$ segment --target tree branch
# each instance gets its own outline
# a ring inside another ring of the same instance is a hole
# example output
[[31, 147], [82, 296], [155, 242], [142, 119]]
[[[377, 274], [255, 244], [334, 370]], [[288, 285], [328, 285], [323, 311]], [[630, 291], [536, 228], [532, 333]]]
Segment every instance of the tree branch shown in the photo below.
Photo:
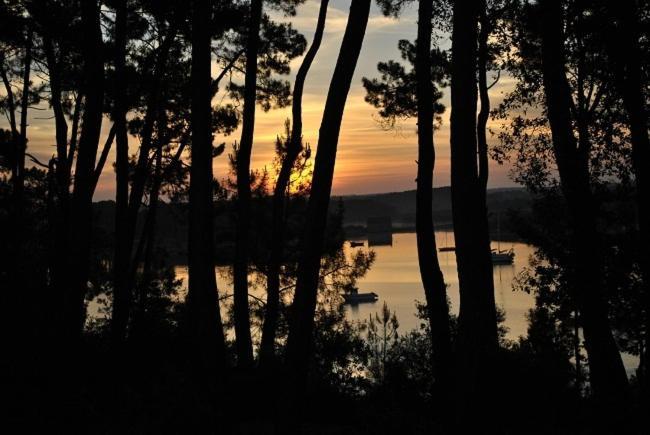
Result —
[[29, 153], [25, 153], [26, 156], [34, 163], [39, 166], [50, 169], [49, 168], [49, 165], [46, 164], [37, 159], [35, 156]]
[[116, 124], [114, 123], [111, 127], [108, 137], [105, 143], [97, 165], [94, 172], [93, 186], [93, 192], [97, 185], [100, 176], [102, 172], [116, 134]]

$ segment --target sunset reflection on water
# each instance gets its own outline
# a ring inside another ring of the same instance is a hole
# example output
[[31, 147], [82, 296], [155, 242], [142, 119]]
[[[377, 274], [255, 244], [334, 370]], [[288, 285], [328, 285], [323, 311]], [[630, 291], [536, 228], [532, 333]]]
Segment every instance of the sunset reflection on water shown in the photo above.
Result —
[[[385, 301], [391, 310], [396, 312], [402, 333], [417, 327], [420, 322], [416, 317], [415, 300], [424, 302], [424, 293], [420, 278], [417, 254], [415, 233], [393, 233], [392, 246], [374, 246], [370, 248], [376, 252], [376, 261], [367, 275], [358, 282], [360, 292], [376, 292], [380, 299], [374, 303], [347, 307], [348, 317], [353, 320], [363, 320], [379, 310]], [[528, 263], [529, 256], [534, 253], [534, 247], [521, 243], [501, 242], [501, 250], [513, 247], [516, 255], [513, 265], [494, 265], [495, 298], [497, 305], [506, 312], [505, 326], [509, 329], [508, 338], [515, 339], [519, 336], [526, 334], [527, 326], [526, 314], [534, 304], [534, 297], [521, 291], [513, 291], [512, 284], [514, 278]], [[448, 285], [448, 293], [451, 303], [451, 313], [458, 314], [459, 304], [458, 279], [456, 271], [456, 258], [453, 252], [439, 252], [438, 256], [445, 280]], [[453, 232], [437, 232], [436, 237], [437, 247], [453, 246]], [[346, 249], [351, 250], [368, 248], [351, 248], [347, 245]], [[497, 248], [497, 243], [493, 241], [493, 248]]]

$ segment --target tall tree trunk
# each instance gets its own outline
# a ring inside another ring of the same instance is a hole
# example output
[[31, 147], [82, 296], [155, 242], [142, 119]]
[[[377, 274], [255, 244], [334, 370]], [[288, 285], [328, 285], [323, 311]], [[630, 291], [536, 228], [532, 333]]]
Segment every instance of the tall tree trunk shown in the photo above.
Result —
[[[20, 139], [20, 135], [17, 127], [16, 114], [16, 103], [11, 83], [5, 67], [5, 60], [4, 53], [0, 52], [0, 74], [2, 78], [6, 95], [5, 101], [11, 135], [10, 154], [7, 162], [11, 165], [11, 176], [13, 180], [16, 176], [16, 166], [15, 152]], [[17, 290], [20, 279], [17, 272], [17, 260], [16, 255], [10, 255], [2, 256], [2, 260], [6, 259], [7, 264], [5, 270], [4, 279], [0, 279], [0, 284], [11, 290], [2, 292], [3, 298], [1, 302], [2, 307], [8, 307], [7, 311], [2, 313], [3, 318], [8, 318], [12, 316], [16, 306]], [[8, 245], [7, 252], [14, 253], [19, 249], [20, 241], [17, 236], [16, 231], [7, 231]], [[10, 224], [12, 227], [16, 225], [15, 213], [11, 205], [10, 220]], [[16, 321], [12, 318], [7, 320], [7, 325], [14, 325]], [[18, 337], [16, 343], [23, 339]], [[13, 338], [13, 333], [9, 338]]]
[[426, 298], [428, 319], [430, 323], [434, 374], [434, 389], [435, 404], [441, 420], [446, 418], [445, 406], [449, 403], [451, 359], [451, 350], [449, 316], [445, 281], [438, 261], [432, 208], [433, 174], [435, 162], [434, 133], [434, 96], [432, 80], [431, 40], [432, 30], [432, 0], [419, 0], [418, 27], [415, 64], [417, 85], [418, 125], [418, 161], [416, 203], [416, 231], [419, 268]]
[[[154, 78], [149, 87], [147, 97], [147, 108], [141, 132], [141, 144], [137, 163], [133, 175], [130, 193], [128, 187], [128, 140], [126, 136], [126, 128], [122, 134], [121, 144], [118, 144], [118, 155], [116, 159], [116, 177], [118, 178], [116, 192], [116, 214], [120, 213], [120, 222], [116, 222], [116, 247], [114, 268], [115, 302], [113, 306], [113, 313], [112, 332], [113, 338], [119, 342], [125, 340], [132, 303], [133, 274], [131, 272], [137, 266], [134, 262], [133, 249], [137, 223], [149, 173], [149, 154], [151, 149], [154, 128], [160, 107], [160, 88], [171, 47], [176, 36], [176, 26], [172, 25], [157, 51], [154, 69]], [[125, 116], [127, 107], [121, 109]]]
[[479, 183], [481, 187], [481, 193], [486, 194], [487, 184], [489, 175], [488, 162], [487, 129], [487, 122], [489, 117], [490, 107], [490, 102], [487, 81], [488, 55], [488, 39], [490, 32], [490, 26], [487, 14], [486, 2], [482, 0], [480, 4], [481, 9], [479, 13], [479, 19], [480, 27], [478, 43], [478, 84], [480, 104], [480, 108], [477, 120], [477, 136], [479, 175]]
[[290, 327], [287, 345], [287, 362], [294, 378], [294, 399], [297, 404], [305, 386], [312, 349], [314, 319], [318, 289], [320, 265], [323, 247], [339, 134], [346, 100], [363, 41], [369, 14], [370, 0], [352, 0], [348, 20], [327, 97], [320, 129], [311, 190], [306, 217], [306, 224], [302, 242], [301, 259], [298, 266], [297, 281], [294, 299], [291, 311]]
[[[8, 247], [12, 254], [8, 258], [9, 262], [7, 268], [10, 287], [14, 289], [5, 295], [14, 301], [7, 305], [15, 307], [16, 298], [20, 299], [18, 289], [25, 286], [22, 256], [22, 242], [23, 220], [22, 216], [25, 162], [25, 150], [27, 139], [27, 124], [28, 102], [32, 57], [32, 34], [30, 30], [25, 41], [25, 53], [23, 65], [23, 82], [22, 97], [20, 101], [20, 108], [21, 112], [19, 124], [19, 130], [16, 118], [16, 101], [11, 83], [4, 65], [4, 54], [0, 54], [0, 64], [2, 79], [5, 87], [7, 111], [11, 133], [11, 149], [8, 163], [11, 165], [11, 176], [12, 194], [9, 212], [11, 230], [7, 231], [8, 237]], [[30, 291], [23, 288], [22, 293]]]
[[75, 106], [73, 114], [72, 127], [70, 135], [70, 140], [68, 152], [68, 160], [69, 164], [67, 169], [69, 173], [68, 175], [70, 178], [70, 173], [76, 150], [78, 140], [78, 136], [79, 122], [82, 110], [82, 103], [84, 99], [83, 90], [84, 89], [80, 89], [76, 96], [75, 101]]
[[574, 134], [570, 110], [571, 94], [565, 71], [563, 20], [562, 3], [554, 0], [541, 0], [542, 31], [542, 71], [548, 118], [551, 129], [554, 151], [562, 189], [568, 206], [572, 238], [575, 295], [580, 313], [589, 363], [591, 387], [596, 397], [614, 413], [626, 402], [628, 386], [625, 370], [609, 325], [602, 270], [601, 246], [597, 232], [595, 216], [597, 212], [590, 187], [587, 151], [577, 145]]
[[[12, 143], [14, 150], [19, 139], [19, 134], [17, 126], [16, 116], [16, 103], [11, 84], [4, 65], [5, 59], [4, 54], [0, 52], [0, 74], [2, 78], [6, 94], [5, 104], [7, 105], [7, 109], [11, 133], [12, 135]], [[14, 166], [14, 162], [12, 161], [12, 169]]]
[[51, 104], [55, 119], [56, 156], [56, 171], [57, 191], [62, 207], [67, 207], [68, 196], [70, 184], [70, 173], [68, 157], [68, 127], [62, 103], [61, 77], [58, 62], [55, 55], [53, 43], [49, 34], [45, 33], [43, 36], [43, 43], [49, 75], [51, 98]]
[[3, 249], [8, 251], [7, 261], [3, 268], [7, 273], [8, 281], [6, 287], [4, 282], [0, 282], [2, 289], [0, 296], [0, 305], [3, 331], [11, 331], [6, 335], [1, 335], [7, 349], [7, 364], [2, 369], [9, 368], [14, 373], [24, 373], [26, 366], [32, 359], [30, 349], [27, 343], [32, 343], [35, 336], [31, 333], [38, 331], [38, 320], [33, 317], [40, 313], [34, 309], [42, 297], [37, 275], [33, 262], [29, 261], [29, 254], [24, 247], [24, 235], [26, 231], [24, 211], [25, 155], [27, 140], [27, 124], [32, 56], [32, 30], [28, 29], [24, 48], [22, 97], [20, 101], [20, 113], [19, 130], [17, 130], [15, 115], [16, 106], [10, 83], [3, 66], [3, 79], [7, 95], [11, 133], [11, 149], [10, 154], [12, 194], [8, 209], [8, 225], [3, 234], [7, 234], [7, 241], [3, 240]]
[[272, 203], [272, 218], [270, 255], [267, 276], [267, 300], [260, 351], [260, 362], [263, 365], [274, 359], [274, 349], [280, 302], [280, 271], [284, 247], [285, 217], [284, 213], [287, 191], [292, 171], [299, 154], [302, 150], [302, 96], [306, 77], [320, 46], [324, 30], [329, 0], [321, 0], [319, 13], [313, 41], [297, 73], [294, 86], [292, 106], [292, 115], [293, 121], [289, 145], [276, 182]]
[[210, 29], [211, 5], [208, 1], [195, 0], [193, 4], [192, 35], [191, 108], [192, 148], [189, 195], [189, 220], [188, 251], [189, 281], [187, 299], [186, 331], [191, 345], [194, 358], [201, 362], [205, 369], [215, 371], [225, 364], [224, 354], [225, 350], [223, 330], [219, 306], [214, 264], [213, 187], [211, 119], [212, 115], [210, 87], [211, 83], [211, 34]]
[[[55, 121], [56, 157], [55, 164], [51, 165], [52, 175], [55, 182], [50, 185], [52, 190], [48, 206], [50, 210], [50, 224], [54, 233], [50, 247], [51, 267], [51, 279], [53, 283], [61, 283], [62, 275], [66, 273], [65, 255], [61, 254], [67, 252], [69, 239], [67, 234], [69, 226], [71, 170], [74, 153], [72, 152], [73, 136], [75, 141], [78, 127], [79, 114], [81, 109], [80, 95], [77, 99], [74, 109], [72, 134], [69, 147], [68, 142], [68, 127], [62, 101], [62, 79], [59, 61], [56, 56], [52, 36], [48, 31], [44, 31], [42, 36], [48, 71], [51, 97], [50, 101], [54, 113]], [[59, 292], [54, 291], [44, 297], [43, 307], [52, 307]], [[46, 319], [51, 320], [53, 316], [52, 310], [45, 308], [43, 312]], [[45, 326], [44, 330], [45, 336], [52, 332], [51, 328]], [[44, 321], [44, 325], [50, 325], [50, 321]]]
[[12, 196], [13, 207], [11, 216], [13, 221], [12, 226], [10, 246], [14, 248], [14, 255], [10, 258], [13, 263], [9, 271], [15, 276], [15, 291], [21, 288], [22, 292], [30, 292], [36, 289], [31, 289], [29, 275], [33, 272], [28, 270], [29, 266], [25, 263], [25, 253], [22, 243], [25, 229], [24, 220], [24, 209], [25, 159], [27, 143], [27, 118], [29, 106], [29, 96], [32, 58], [33, 32], [30, 27], [27, 34], [23, 72], [23, 83], [20, 107], [20, 128], [18, 141], [14, 141], [15, 150], [13, 163], [12, 182], [13, 187]]
[[485, 185], [481, 182], [477, 161], [478, 146], [476, 109], [477, 105], [477, 26], [480, 9], [479, 2], [454, 2], [453, 14], [451, 98], [451, 171], [452, 209], [460, 293], [459, 327], [456, 344], [457, 364], [457, 410], [460, 418], [459, 423], [464, 426], [476, 423], [475, 417], [485, 416], [490, 404], [490, 373], [495, 355], [497, 344], [496, 312], [485, 194]]
[[104, 68], [102, 54], [102, 37], [100, 23], [100, 10], [98, 2], [94, 0], [89, 0], [81, 3], [83, 37], [82, 44], [85, 105], [81, 135], [79, 141], [71, 204], [70, 221], [68, 231], [68, 251], [66, 257], [66, 268], [62, 290], [63, 304], [64, 334], [68, 340], [75, 341], [80, 338], [85, 318], [85, 306], [84, 302], [89, 275], [89, 260], [91, 252], [92, 204], [95, 164], [102, 121], [102, 112], [104, 97]]
[[[142, 271], [142, 277], [140, 281], [136, 308], [133, 317], [132, 333], [144, 338], [148, 335], [146, 313], [150, 287], [153, 280], [153, 260], [156, 241], [157, 209], [158, 211], [160, 189], [162, 181], [162, 149], [163, 145], [159, 138], [156, 152], [155, 167], [149, 195], [149, 204], [145, 221], [142, 232], [141, 238], [145, 240], [146, 246], [144, 253]], [[159, 121], [160, 126], [166, 125]], [[134, 260], [137, 264], [138, 259]]]
[[23, 74], [23, 85], [21, 103], [20, 128], [20, 136], [19, 140], [16, 144], [15, 161], [16, 166], [15, 175], [12, 179], [13, 183], [14, 208], [15, 217], [17, 225], [16, 230], [19, 238], [22, 225], [22, 217], [24, 189], [25, 175], [25, 157], [27, 142], [27, 117], [29, 105], [29, 94], [32, 56], [33, 32], [31, 28], [28, 32], [26, 41]]
[[236, 240], [234, 267], [234, 323], [235, 327], [237, 362], [240, 367], [250, 367], [253, 362], [253, 354], [250, 325], [248, 298], [248, 281], [249, 237], [251, 200], [250, 175], [250, 164], [253, 141], [255, 117], [257, 76], [257, 61], [260, 38], [259, 34], [263, 5], [263, 0], [251, 0], [250, 18], [246, 48], [246, 61], [243, 116], [242, 123], [242, 135], [236, 155], [237, 193], [237, 217]]
[[128, 210], [129, 174], [128, 137], [126, 121], [127, 106], [125, 81], [126, 77], [125, 66], [126, 62], [127, 26], [127, 0], [120, 0], [115, 5], [116, 10], [115, 29], [115, 74], [114, 89], [115, 101], [113, 119], [116, 131], [116, 158], [115, 162], [116, 184], [115, 233], [115, 247], [113, 263], [113, 280], [114, 290], [113, 313], [111, 320], [111, 338], [114, 346], [120, 346], [126, 337], [126, 331], [128, 319], [129, 292], [128, 287], [128, 272], [130, 265], [131, 249], [128, 239]]
[[[629, 1], [616, 4], [605, 2], [612, 17], [615, 17], [617, 28], [611, 29], [611, 37], [608, 45], [610, 56], [614, 62], [617, 83], [628, 117], [632, 146], [632, 157], [637, 189], [637, 197], [638, 219], [640, 234], [639, 246], [641, 247], [641, 266], [646, 315], [645, 322], [646, 339], [644, 360], [649, 362], [650, 312], [650, 205], [648, 201], [650, 194], [650, 142], [648, 134], [648, 113], [641, 60], [642, 56], [639, 39], [640, 30], [637, 18], [638, 12], [633, 2]], [[650, 399], [650, 378], [646, 364], [640, 374], [640, 380], [646, 396], [646, 401]], [[620, 47], [627, 47], [623, 51]]]

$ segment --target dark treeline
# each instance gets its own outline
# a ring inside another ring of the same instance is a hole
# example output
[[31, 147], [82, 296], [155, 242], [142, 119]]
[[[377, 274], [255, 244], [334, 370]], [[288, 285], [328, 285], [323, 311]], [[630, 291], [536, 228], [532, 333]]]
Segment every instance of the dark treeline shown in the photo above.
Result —
[[[328, 89], [314, 153], [303, 136], [303, 94], [328, 32], [329, 0], [3, 0], [0, 4], [0, 241], [0, 279], [3, 356], [0, 368], [5, 413], [2, 426], [16, 425], [19, 432], [122, 433], [437, 433], [536, 434], [647, 433], [650, 248], [647, 173], [650, 156], [648, 136], [648, 2], [592, 0], [376, 0], [380, 13], [397, 20], [416, 14], [415, 40], [399, 40], [400, 60], [380, 60], [377, 78], [362, 78], [367, 103], [377, 109], [379, 128], [395, 129], [408, 120], [417, 121], [416, 190], [393, 197], [331, 198], [342, 120], [374, 6], [370, 0], [352, 0]], [[388, 305], [364, 322], [347, 321], [342, 299], [373, 266], [374, 251], [345, 249], [345, 227], [371, 213], [402, 217], [415, 227], [422, 297], [415, 305], [421, 327], [403, 333]], [[503, 220], [505, 232], [536, 247], [528, 266], [515, 278], [514, 289], [535, 295], [526, 337], [507, 339], [503, 312], [495, 303], [490, 241]], [[291, 118], [279, 127], [271, 168], [254, 169], [256, 111], [290, 107]], [[447, 288], [457, 277], [442, 276], [434, 230], [453, 225], [460, 299], [458, 317], [450, 309]], [[450, 94], [451, 189], [433, 189], [440, 140], [434, 139], [447, 109], [441, 101]], [[527, 189], [488, 192], [490, 162], [510, 165], [512, 179]], [[42, 118], [51, 123], [51, 156], [44, 158], [29, 144], [39, 136], [28, 120]], [[306, 1], [315, 2], [312, 39], [308, 41], [290, 22]], [[105, 174], [114, 176], [115, 203], [92, 203]], [[228, 159], [228, 173], [213, 173], [214, 159]], [[638, 357], [638, 367], [625, 370], [623, 353]], [[299, 65], [293, 82], [286, 80], [292, 65]]]

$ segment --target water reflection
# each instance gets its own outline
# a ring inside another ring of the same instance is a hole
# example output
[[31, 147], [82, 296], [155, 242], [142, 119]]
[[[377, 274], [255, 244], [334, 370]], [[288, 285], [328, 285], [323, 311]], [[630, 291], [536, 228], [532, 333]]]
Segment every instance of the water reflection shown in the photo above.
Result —
[[[420, 280], [416, 244], [416, 237], [414, 233], [397, 233], [392, 235], [392, 245], [350, 247], [348, 243], [344, 246], [348, 254], [353, 250], [362, 249], [373, 249], [376, 253], [376, 261], [366, 276], [358, 282], [359, 292], [376, 292], [379, 296], [378, 302], [350, 305], [346, 305], [345, 310], [349, 320], [365, 320], [380, 310], [384, 302], [395, 312], [400, 324], [400, 332], [404, 333], [419, 326], [420, 321], [416, 316], [415, 300], [424, 302], [424, 292]], [[529, 258], [534, 252], [534, 247], [521, 243], [507, 243], [501, 242], [501, 249], [514, 249], [515, 253], [513, 264], [493, 265], [496, 304], [506, 313], [505, 325], [508, 329], [507, 338], [514, 339], [527, 334], [527, 311], [534, 306], [534, 296], [520, 291], [513, 291], [512, 285], [515, 277], [528, 263]], [[459, 303], [459, 293], [455, 251], [438, 252], [438, 256], [445, 280], [448, 285], [448, 294], [451, 304], [451, 312], [458, 315]], [[217, 267], [220, 295], [233, 294], [227, 267]], [[437, 232], [436, 237], [437, 246], [453, 246], [453, 232]], [[628, 373], [632, 374], [638, 365], [638, 357], [623, 353], [622, 357]], [[176, 277], [183, 281], [183, 294], [186, 289], [187, 281], [187, 266], [175, 266]], [[265, 299], [264, 289], [254, 285], [250, 290], [252, 295]], [[222, 315], [226, 314], [222, 303]], [[497, 248], [497, 243], [493, 242], [493, 248]]]
[[[372, 246], [377, 255], [375, 263], [367, 275], [358, 283], [360, 292], [376, 292], [380, 299], [374, 303], [346, 307], [350, 319], [357, 320], [366, 319], [372, 314], [378, 311], [385, 301], [391, 310], [395, 311], [400, 322], [400, 329], [404, 332], [419, 326], [419, 321], [416, 317], [415, 300], [424, 302], [424, 295], [420, 279], [416, 245], [416, 237], [414, 233], [397, 233], [392, 236], [392, 246]], [[514, 247], [515, 255], [513, 264], [494, 265], [495, 302], [506, 312], [505, 326], [509, 329], [508, 337], [513, 339], [526, 334], [527, 326], [526, 313], [534, 304], [534, 297], [525, 293], [512, 291], [512, 281], [520, 270], [528, 264], [528, 258], [534, 251], [533, 247], [520, 243], [501, 243], [501, 249]], [[459, 302], [458, 279], [456, 271], [456, 257], [453, 251], [437, 253], [446, 282], [449, 286], [448, 293], [451, 303], [451, 312], [458, 314]], [[437, 246], [453, 246], [453, 232], [437, 232], [436, 237]], [[351, 248], [347, 246], [347, 250], [366, 249], [362, 247]]]
[[[376, 253], [376, 260], [367, 275], [358, 282], [359, 292], [376, 292], [379, 296], [378, 302], [349, 305], [345, 307], [350, 320], [364, 320], [379, 310], [385, 301], [391, 310], [396, 312], [402, 333], [419, 326], [419, 321], [416, 317], [415, 300], [424, 302], [424, 294], [420, 280], [415, 233], [397, 233], [391, 235], [392, 244], [353, 247], [348, 244], [344, 245], [347, 252], [359, 249], [373, 249]], [[534, 250], [531, 246], [520, 243], [502, 243], [502, 248], [514, 248], [516, 255], [512, 265], [494, 265], [495, 300], [498, 306], [505, 310], [506, 316], [505, 326], [509, 329], [509, 338], [516, 338], [526, 334], [527, 326], [526, 313], [534, 304], [534, 296], [521, 292], [512, 292], [512, 282], [517, 273], [528, 264], [528, 259]], [[439, 252], [438, 256], [448, 289], [452, 313], [458, 314], [459, 303], [458, 282], [455, 252]], [[220, 295], [231, 294], [232, 290], [226, 267], [217, 267]], [[453, 245], [453, 232], [437, 232], [436, 237], [437, 246]], [[177, 278], [182, 279], [184, 289], [187, 284], [187, 266], [176, 266], [175, 271]], [[253, 286], [250, 290], [252, 294], [265, 299], [264, 289]]]

